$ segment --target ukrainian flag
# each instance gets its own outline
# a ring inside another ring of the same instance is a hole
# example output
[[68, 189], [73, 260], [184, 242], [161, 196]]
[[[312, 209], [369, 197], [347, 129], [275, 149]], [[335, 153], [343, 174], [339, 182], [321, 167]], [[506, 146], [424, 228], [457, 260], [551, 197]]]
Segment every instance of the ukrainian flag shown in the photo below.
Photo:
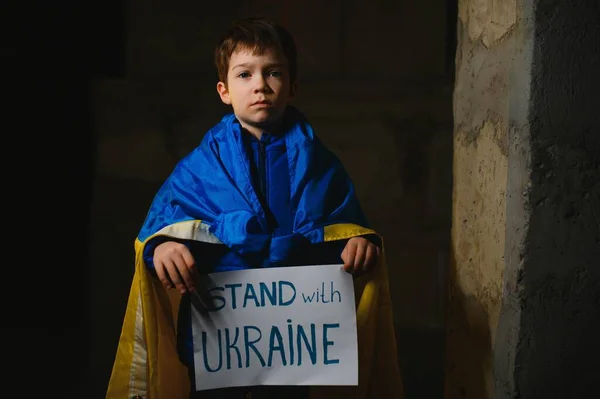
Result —
[[[290, 198], [296, 210], [293, 235], [273, 238], [268, 229], [265, 214], [251, 184], [248, 158], [243, 148], [241, 129], [234, 115], [228, 115], [207, 134], [200, 145], [180, 162], [156, 195], [135, 244], [135, 269], [118, 347], [106, 397], [110, 399], [188, 399], [190, 385], [187, 370], [178, 360], [176, 345], [177, 316], [181, 295], [174, 290], [167, 291], [147, 270], [143, 258], [144, 247], [153, 237], [164, 236], [182, 240], [190, 240], [227, 246], [243, 254], [267, 253], [276, 260], [284, 257], [298, 235], [314, 243], [338, 240], [375, 233], [369, 228], [355, 195], [354, 188], [340, 161], [320, 143], [306, 119], [294, 108], [289, 107], [284, 118], [287, 131], [285, 139], [290, 173]], [[370, 273], [355, 280], [359, 361], [359, 386], [329, 387], [311, 387], [311, 399], [332, 399], [403, 398], [403, 387], [398, 365], [385, 253], [383, 249], [380, 264]]]

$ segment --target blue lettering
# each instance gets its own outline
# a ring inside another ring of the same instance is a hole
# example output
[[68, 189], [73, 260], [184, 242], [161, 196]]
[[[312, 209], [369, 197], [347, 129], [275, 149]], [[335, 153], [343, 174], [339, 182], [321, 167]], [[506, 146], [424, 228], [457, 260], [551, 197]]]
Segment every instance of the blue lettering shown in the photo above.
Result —
[[331, 284], [331, 302], [335, 301], [334, 300], [334, 295], [337, 294], [338, 298], [337, 302], [341, 302], [341, 293], [337, 290], [334, 289], [334, 283], [333, 281], [329, 284]]
[[236, 309], [237, 306], [236, 301], [236, 295], [235, 288], [241, 287], [243, 285], [239, 283], [236, 284], [225, 284], [225, 288], [229, 288], [231, 289], [232, 309]]
[[294, 355], [293, 334], [293, 326], [291, 325], [292, 321], [293, 320], [289, 319], [287, 320], [288, 326], [288, 339], [290, 354], [290, 365], [294, 365]]
[[230, 337], [230, 332], [229, 328], [225, 328], [225, 338], [226, 346], [227, 352], [226, 350], [227, 369], [231, 369], [231, 352], [230, 354], [231, 349], [235, 350], [237, 356], [238, 364], [238, 368], [242, 368], [242, 361], [241, 354], [239, 349], [236, 345], [238, 340], [239, 334], [239, 329], [237, 326], [235, 329], [235, 336], [233, 342], [231, 342]]
[[316, 364], [317, 358], [316, 340], [315, 325], [314, 323], [311, 323], [311, 338], [312, 346], [309, 344], [308, 339], [304, 331], [303, 327], [299, 324], [297, 330], [297, 336], [298, 358], [298, 366], [302, 365], [302, 340], [303, 340], [307, 349], [313, 365]]
[[323, 361], [325, 365], [334, 364], [335, 364], [339, 363], [339, 359], [328, 359], [328, 347], [334, 345], [334, 341], [328, 341], [327, 336], [327, 330], [330, 328], [339, 328], [339, 323], [334, 323], [336, 324], [324, 324], [323, 327], [323, 347], [324, 359]]
[[[285, 353], [283, 345], [283, 340], [280, 332], [277, 326], [272, 326], [271, 331], [269, 343], [269, 348], [268, 367], [272, 366], [273, 351], [279, 351], [281, 356], [283, 366], [286, 366], [287, 364]], [[277, 345], [275, 345], [275, 339], [277, 339]]]
[[217, 333], [218, 337], [218, 348], [219, 352], [218, 361], [218, 365], [215, 369], [211, 369], [208, 362], [207, 347], [207, 333], [204, 331], [202, 331], [202, 348], [203, 358], [205, 369], [209, 372], [216, 372], [220, 370], [222, 366], [222, 359], [221, 336], [221, 331], [219, 328]]
[[[294, 300], [296, 296], [296, 291], [295, 287], [291, 282], [285, 281], [279, 281], [279, 306], [288, 306], [293, 303]], [[289, 287], [293, 290], [293, 294], [291, 298], [287, 301], [283, 302], [283, 286], [285, 285]]]
[[244, 298], [243, 307], [245, 309], [247, 305], [247, 301], [250, 299], [254, 299], [256, 307], [260, 307], [260, 304], [256, 295], [256, 293], [252, 284], [248, 283], [246, 286], [246, 290]]
[[[206, 309], [209, 311], [216, 311], [220, 310], [225, 306], [226, 302], [224, 298], [220, 295], [209, 295], [212, 301], [212, 307]], [[218, 286], [208, 290], [207, 294], [208, 293], [210, 293], [214, 291], [224, 291], [223, 287]], [[221, 305], [219, 306], [215, 306], [214, 301], [216, 300], [221, 301]]]
[[316, 292], [313, 292], [312, 295], [308, 296], [308, 294], [306, 297], [304, 293], [301, 294], [303, 299], [305, 303], [312, 303], [313, 300], [315, 296]]
[[[265, 363], [264, 359], [260, 353], [254, 345], [255, 343], [259, 342], [262, 337], [262, 333], [261, 333], [260, 329], [254, 326], [244, 326], [244, 338], [245, 344], [246, 368], [250, 367], [250, 347], [254, 351], [260, 362], [262, 367], [265, 367]], [[258, 332], [259, 336], [256, 340], [250, 342], [249, 335], [249, 331], [250, 329], [254, 330]]]
[[321, 297], [322, 304], [323, 303], [329, 303], [329, 301], [326, 301], [325, 298], [325, 291], [324, 282], [322, 282]]
[[265, 283], [261, 282], [259, 284], [260, 289], [261, 301], [261, 305], [265, 307], [265, 295], [268, 297], [270, 302], [272, 306], [276, 305], [277, 298], [276, 291], [276, 282], [272, 282], [272, 288], [269, 292], [268, 288]]

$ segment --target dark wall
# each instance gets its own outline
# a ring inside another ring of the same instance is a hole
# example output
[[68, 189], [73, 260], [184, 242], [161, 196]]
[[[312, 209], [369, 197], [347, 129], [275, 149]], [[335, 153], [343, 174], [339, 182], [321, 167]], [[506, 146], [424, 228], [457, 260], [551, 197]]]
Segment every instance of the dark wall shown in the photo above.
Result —
[[[102, 398], [111, 370], [133, 272], [133, 243], [153, 195], [179, 158], [196, 146], [204, 134], [228, 109], [221, 104], [214, 89], [216, 81], [212, 57], [214, 43], [231, 20], [242, 15], [264, 14], [284, 23], [293, 32], [299, 48], [300, 92], [294, 103], [308, 115], [320, 137], [341, 157], [353, 178], [372, 224], [386, 239], [401, 367], [404, 373], [407, 398], [438, 398], [442, 391], [443, 306], [451, 207], [452, 117], [451, 113], [452, 71], [447, 61], [453, 59], [453, 40], [455, 22], [456, 6], [445, 0], [411, 1], [340, 0], [327, 2], [316, 0], [290, 1], [254, 0], [223, 3], [182, 0], [142, 1], [128, 0], [126, 23], [121, 25], [109, 18], [105, 29], [126, 32], [124, 72], [120, 75], [99, 77], [94, 83], [94, 125], [98, 144], [92, 215], [91, 248], [92, 257], [91, 274], [91, 362], [94, 397]], [[107, 40], [118, 47], [110, 57], [120, 57], [121, 46], [106, 33]]]
[[291, 0], [238, 0], [228, 1], [225, 6], [219, 2], [179, 0], [149, 2], [141, 0], [128, 0], [128, 15], [127, 76], [135, 78], [142, 78], [214, 80], [215, 73], [212, 60], [214, 45], [232, 20], [243, 16], [260, 15], [272, 18], [286, 27], [294, 37], [298, 48], [298, 70], [300, 83], [351, 80], [358, 82], [385, 80], [389, 82], [407, 79], [438, 77], [444, 75], [448, 57], [453, 60], [453, 50], [448, 50], [444, 38], [456, 27], [454, 17], [448, 30], [447, 8], [455, 8], [450, 0], [377, 0], [332, 0], [328, 1], [310, 0], [295, 1]]
[[516, 363], [519, 367], [516, 372], [517, 392], [524, 398], [588, 398], [597, 395], [600, 369], [600, 120], [598, 113], [600, 102], [600, 3], [596, 0], [584, 0], [576, 2], [548, 1], [537, 1], [531, 111], [532, 186], [530, 190], [531, 216], [522, 279], [525, 289], [522, 305], [521, 334]]
[[90, 397], [88, 369], [89, 351], [89, 225], [95, 162], [95, 142], [92, 116], [91, 83], [94, 77], [116, 77], [122, 72], [124, 41], [118, 29], [124, 26], [119, 1], [108, 2], [25, 4], [3, 7], [3, 33], [2, 62], [4, 74], [3, 93], [3, 161], [2, 198], [6, 206], [3, 213], [4, 237], [1, 301], [3, 310], [0, 325], [2, 332], [2, 360], [9, 373], [3, 377], [3, 397], [57, 396], [64, 398]]

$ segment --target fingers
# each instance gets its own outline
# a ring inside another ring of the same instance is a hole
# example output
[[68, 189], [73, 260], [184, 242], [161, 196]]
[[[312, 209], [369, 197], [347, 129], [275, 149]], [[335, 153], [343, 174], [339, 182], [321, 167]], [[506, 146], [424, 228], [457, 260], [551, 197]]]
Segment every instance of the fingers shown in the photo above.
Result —
[[164, 264], [166, 270], [169, 278], [172, 282], [174, 286], [178, 289], [181, 294], [184, 294], [186, 291], [186, 286], [180, 275], [178, 266], [174, 262], [170, 260], [165, 261]]
[[354, 272], [358, 272], [362, 271], [365, 264], [365, 260], [367, 252], [368, 244], [364, 242], [360, 241], [356, 248], [356, 254], [354, 259], [353, 270]]
[[344, 263], [343, 269], [347, 272], [352, 273], [354, 269], [354, 261], [356, 253], [356, 246], [357, 248], [356, 242], [351, 239], [347, 243], [342, 253], [342, 260]]
[[192, 261], [192, 265], [190, 266], [184, 258], [183, 254], [176, 254], [174, 263], [177, 271], [182, 280], [182, 287], [178, 287], [184, 294], [186, 290], [187, 291], [191, 292], [195, 290], [194, 284], [193, 269], [191, 266], [193, 266], [193, 258]]
[[[188, 268], [181, 259], [174, 261], [170, 259], [163, 262], [162, 267], [164, 271], [164, 278], [161, 280], [166, 288], [177, 288], [180, 293], [183, 294], [189, 291], [194, 291], [195, 287], [193, 278]], [[157, 275], [159, 269], [157, 266]]]
[[194, 258], [187, 247], [181, 244], [172, 243], [165, 243], [164, 247], [159, 246], [155, 251], [154, 264], [157, 276], [166, 289], [177, 288], [182, 295], [186, 292], [195, 290], [195, 280], [196, 271]]
[[195, 260], [187, 247], [184, 247], [180, 253], [182, 259], [190, 273], [190, 274], [194, 275], [196, 273]]
[[350, 273], [361, 274], [370, 270], [378, 264], [381, 252], [380, 248], [366, 239], [361, 237], [354, 237], [348, 241], [341, 255], [342, 260], [344, 263], [344, 270]]
[[364, 262], [361, 269], [364, 272], [366, 272], [372, 268], [374, 262], [375, 256], [376, 251], [373, 245], [367, 245], [366, 249], [365, 253], [366, 251]]
[[154, 260], [154, 267], [158, 278], [166, 289], [169, 289], [174, 288], [174, 285], [167, 273], [165, 266], [162, 261], [155, 259]]

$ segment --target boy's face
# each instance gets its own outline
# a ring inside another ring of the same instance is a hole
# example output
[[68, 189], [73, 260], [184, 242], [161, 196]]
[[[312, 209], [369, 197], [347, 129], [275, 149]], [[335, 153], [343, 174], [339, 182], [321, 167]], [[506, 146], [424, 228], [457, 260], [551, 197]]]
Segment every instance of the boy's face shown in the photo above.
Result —
[[259, 138], [263, 131], [275, 130], [282, 118], [283, 113], [289, 101], [293, 96], [295, 90], [291, 87], [288, 64], [284, 56], [273, 51], [267, 51], [261, 55], [254, 54], [249, 50], [243, 49], [233, 53], [230, 59], [227, 77], [227, 82], [218, 82], [217, 90], [223, 102], [232, 106], [234, 112], [241, 125]]

